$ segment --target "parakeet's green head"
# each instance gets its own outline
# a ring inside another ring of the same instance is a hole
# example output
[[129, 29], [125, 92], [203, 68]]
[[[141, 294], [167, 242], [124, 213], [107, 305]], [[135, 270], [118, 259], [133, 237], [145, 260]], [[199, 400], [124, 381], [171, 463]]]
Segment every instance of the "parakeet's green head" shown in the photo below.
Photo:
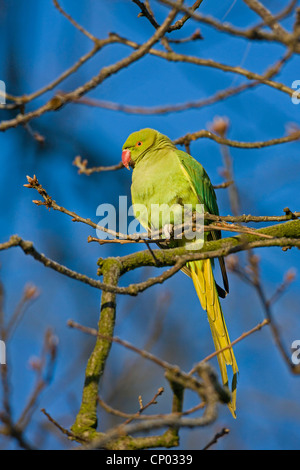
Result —
[[132, 133], [127, 139], [123, 146], [122, 159], [124, 165], [128, 170], [130, 166], [134, 167], [137, 161], [141, 159], [150, 148], [154, 145], [159, 134], [159, 132], [153, 129], [147, 128]]
[[129, 136], [123, 146], [122, 159], [123, 165], [129, 170], [129, 166], [133, 167], [147, 154], [148, 150], [156, 146], [163, 141], [172, 145], [171, 141], [165, 136], [159, 132], [153, 129], [141, 129], [140, 131], [134, 132]]

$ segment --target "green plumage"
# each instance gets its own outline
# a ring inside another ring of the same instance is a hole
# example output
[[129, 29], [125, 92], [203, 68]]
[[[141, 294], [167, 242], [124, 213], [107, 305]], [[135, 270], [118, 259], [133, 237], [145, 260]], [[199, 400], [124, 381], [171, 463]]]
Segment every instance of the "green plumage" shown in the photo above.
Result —
[[[182, 211], [178, 209], [171, 214], [171, 218], [165, 218], [163, 213], [156, 214], [159, 205], [166, 204], [170, 207], [175, 204], [180, 208], [187, 204], [191, 205], [194, 212], [197, 208], [197, 204], [204, 204], [204, 212], [219, 215], [215, 192], [208, 176], [202, 165], [185, 152], [178, 150], [169, 138], [152, 129], [144, 129], [130, 135], [123, 146], [123, 150], [130, 152], [131, 160], [130, 164], [133, 168], [131, 192], [135, 211], [135, 215], [145, 228], [160, 229], [169, 224], [175, 225], [182, 222]], [[202, 306], [207, 312], [214, 342], [217, 350], [228, 346], [230, 342], [219, 300], [218, 292], [222, 291], [216, 284], [213, 277], [210, 260], [189, 262], [183, 271], [191, 277]], [[234, 373], [232, 402], [229, 407], [235, 417], [235, 395], [237, 367], [233, 352], [231, 348], [218, 355], [218, 359], [224, 384], [228, 385], [226, 364], [231, 365]], [[220, 231], [204, 232], [204, 238], [207, 240], [220, 238]], [[225, 289], [228, 293], [228, 283], [223, 259], [219, 259], [223, 277]], [[146, 206], [147, 212], [140, 211], [139, 205]], [[183, 239], [180, 243], [186, 243]]]
[[[188, 154], [177, 149], [171, 141], [166, 137], [158, 133], [158, 145], [152, 145], [135, 166], [133, 171], [131, 191], [132, 195], [132, 202], [135, 204], [145, 204], [148, 209], [148, 213], [151, 214], [151, 205], [156, 204], [167, 204], [170, 206], [174, 204], [192, 204], [194, 211], [196, 208], [196, 204], [204, 204], [206, 211], [214, 214], [218, 214], [218, 210], [215, 193], [208, 177], [203, 167]], [[132, 153], [134, 155], [134, 149]]]

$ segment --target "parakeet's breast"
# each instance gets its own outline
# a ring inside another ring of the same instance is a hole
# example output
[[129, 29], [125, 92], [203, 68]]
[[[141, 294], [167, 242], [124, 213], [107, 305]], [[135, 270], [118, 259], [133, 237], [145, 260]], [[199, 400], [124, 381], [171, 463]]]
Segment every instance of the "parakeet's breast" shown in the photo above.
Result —
[[[143, 205], [146, 209], [144, 214], [135, 212], [137, 217], [144, 227], [151, 226], [156, 229], [170, 223], [175, 224], [180, 223], [181, 211], [178, 210], [170, 215], [171, 219], [169, 221], [169, 215], [164, 216], [164, 211], [157, 217], [157, 213], [161, 208], [160, 206], [164, 204], [170, 207], [175, 205], [196, 204], [199, 202], [197, 198], [191, 190], [189, 182], [186, 178], [180, 166], [180, 163], [175, 152], [171, 149], [161, 150], [149, 152], [138, 164], [133, 171], [131, 191], [133, 204], [140, 209], [139, 205]], [[151, 218], [151, 224], [148, 223]]]
[[178, 171], [178, 164], [176, 158], [172, 158], [172, 153], [160, 151], [146, 157], [140, 162], [133, 172], [131, 191], [132, 193], [132, 197], [135, 203], [142, 203], [146, 204], [151, 203], [170, 203], [176, 196], [178, 191], [174, 184], [175, 182], [177, 185], [180, 174]]

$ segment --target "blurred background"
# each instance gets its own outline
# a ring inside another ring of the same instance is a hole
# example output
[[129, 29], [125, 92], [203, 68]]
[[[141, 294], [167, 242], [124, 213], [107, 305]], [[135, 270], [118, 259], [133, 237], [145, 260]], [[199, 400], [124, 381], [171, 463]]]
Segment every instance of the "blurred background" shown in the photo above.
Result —
[[[131, 173], [125, 170], [80, 176], [72, 162], [77, 155], [87, 159], [90, 166], [117, 164], [120, 160], [122, 144], [130, 133], [144, 127], [152, 127], [174, 139], [209, 126], [217, 116], [227, 117], [230, 123], [228, 137], [240, 141], [257, 141], [283, 136], [291, 126], [299, 123], [300, 106], [293, 104], [289, 96], [265, 86], [261, 86], [205, 108], [161, 115], [128, 114], [79, 104], [70, 104], [56, 112], [50, 112], [31, 122], [31, 130], [43, 137], [38, 142], [27, 128], [19, 127], [0, 134], [0, 244], [14, 234], [33, 242], [37, 250], [60, 263], [95, 278], [98, 257], [124, 255], [144, 247], [129, 245], [99, 245], [86, 242], [89, 235], [96, 236], [95, 231], [63, 214], [34, 205], [31, 200], [39, 198], [37, 192], [23, 187], [27, 175], [35, 176], [57, 203], [97, 223], [96, 210], [99, 204], [109, 203], [118, 208], [119, 196], [130, 195]], [[3, 308], [7, 323], [17, 308], [26, 285], [35, 285], [39, 293], [22, 316], [11, 340], [7, 345], [7, 362], [13, 418], [17, 420], [29, 399], [37, 381], [36, 363], [43, 347], [45, 333], [50, 328], [57, 341], [57, 355], [48, 386], [37, 398], [25, 436], [29, 443], [43, 449], [64, 449], [71, 445], [40, 412], [42, 407], [65, 428], [71, 426], [79, 409], [86, 363], [95, 339], [67, 327], [70, 318], [86, 326], [97, 327], [101, 292], [46, 268], [17, 248], [1, 252], [0, 278], [4, 289]], [[181, 430], [180, 449], [200, 449], [224, 426], [231, 432], [215, 445], [214, 449], [300, 449], [300, 383], [298, 377], [292, 375], [277, 349], [267, 326], [238, 344], [235, 349], [240, 372], [238, 386], [237, 419], [233, 420], [226, 406], [219, 406], [219, 417], [215, 424], [201, 430]], [[49, 83], [71, 66], [92, 47], [92, 43], [61, 15], [50, 0], [2, 0], [0, 4], [0, 80], [6, 81], [7, 93], [17, 96], [30, 93]], [[164, 284], [153, 287], [136, 298], [118, 296], [117, 303], [116, 335], [188, 371], [198, 361], [214, 350], [206, 315], [202, 310], [191, 282], [185, 274], [179, 273]], [[167, 105], [203, 99], [227, 87], [245, 83], [244, 77], [209, 68], [170, 62], [148, 56], [103, 82], [87, 97], [127, 105], [146, 107]], [[282, 215], [284, 206], [296, 212], [300, 207], [300, 142], [295, 142], [261, 149], [230, 149], [236, 185], [239, 193], [241, 213], [257, 215]], [[118, 345], [113, 345], [100, 388], [100, 396], [112, 406], [127, 412], [137, 412], [139, 394], [146, 404], [162, 385], [166, 389], [151, 413], [170, 412], [170, 392], [161, 370]], [[285, 54], [282, 45], [234, 38], [191, 20], [182, 29], [172, 34], [175, 39], [189, 37], [199, 26], [203, 39], [172, 46], [176, 51], [243, 67], [261, 73]], [[96, 37], [104, 38], [112, 31], [141, 43], [154, 33], [146, 18], [138, 18], [139, 8], [129, 0], [75, 1], [63, 0], [62, 7]], [[253, 288], [229, 272], [230, 294], [222, 303], [231, 339], [235, 339], [264, 319], [264, 312]], [[300, 255], [296, 248], [285, 252], [278, 248], [257, 249], [264, 288], [268, 297], [272, 295], [288, 270], [299, 266]], [[274, 316], [288, 350], [294, 340], [300, 339], [299, 297], [299, 275], [273, 307]], [[102, 67], [113, 63], [132, 52], [126, 45], [110, 45], [102, 50], [57, 88], [61, 91], [70, 91], [96, 75]], [[259, 19], [240, 1], [225, 0], [221, 2], [202, 2], [201, 12], [242, 28], [255, 24]], [[218, 144], [205, 138], [191, 144], [191, 153], [205, 168], [215, 185], [223, 182], [222, 171], [224, 164]], [[283, 68], [276, 80], [291, 86], [293, 81], [299, 79], [299, 59], [296, 54]], [[123, 277], [121, 283], [127, 285], [158, 274], [154, 268], [143, 268]], [[220, 214], [225, 215], [232, 213], [227, 189], [217, 189]], [[99, 420], [103, 431], [120, 421], [100, 409]], [[263, 3], [275, 13], [287, 6], [285, 1], [274, 0]], [[162, 21], [169, 9], [153, 1], [158, 22]], [[28, 105], [27, 111], [34, 109], [54, 95], [52, 91]], [[17, 448], [17, 443], [0, 435], [0, 446], [4, 449]], [[185, 409], [197, 405], [197, 398], [191, 393], [186, 393]], [[1, 121], [15, 117], [15, 111], [0, 110]], [[290, 17], [282, 22], [289, 29], [294, 18]], [[238, 257], [244, 262], [247, 257], [243, 254]]]

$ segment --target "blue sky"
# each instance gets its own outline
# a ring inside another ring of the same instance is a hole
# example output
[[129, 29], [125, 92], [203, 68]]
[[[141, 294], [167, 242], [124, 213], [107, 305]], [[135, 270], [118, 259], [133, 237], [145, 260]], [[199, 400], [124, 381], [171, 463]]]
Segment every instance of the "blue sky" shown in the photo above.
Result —
[[[63, 215], [32, 204], [38, 195], [23, 187], [27, 176], [35, 174], [51, 196], [61, 205], [97, 222], [96, 209], [102, 203], [118, 204], [119, 195], [130, 195], [131, 174], [125, 170], [89, 176], [79, 175], [72, 162], [77, 154], [88, 159], [90, 165], [110, 165], [120, 162], [122, 145], [130, 133], [144, 127], [153, 127], [173, 139], [209, 126], [215, 116], [226, 116], [230, 121], [229, 138], [242, 141], [266, 140], [284, 135], [291, 122], [299, 126], [300, 106], [293, 104], [289, 96], [264, 85], [216, 104], [200, 109], [154, 116], [128, 114], [75, 104], [69, 105], [58, 112], [51, 112], [32, 122], [32, 128], [46, 138], [42, 146], [21, 126], [1, 134], [0, 211], [0, 243], [15, 233], [33, 242], [38, 250], [68, 267], [95, 277], [97, 257], [122, 255], [140, 248], [124, 246], [86, 244], [88, 235], [96, 236], [93, 230]], [[34, 384], [34, 374], [28, 365], [28, 359], [39, 354], [45, 330], [51, 325], [58, 339], [58, 355], [53, 382], [41, 397], [25, 437], [34, 441], [40, 436], [41, 448], [64, 448], [69, 444], [62, 438], [44, 435], [45, 421], [39, 410], [43, 407], [66, 427], [71, 426], [79, 406], [86, 362], [93, 345], [93, 339], [67, 328], [66, 323], [69, 317], [87, 326], [96, 327], [99, 312], [100, 292], [54, 273], [16, 249], [1, 253], [1, 280], [5, 289], [5, 310], [7, 317], [11, 316], [26, 283], [33, 282], [41, 293], [25, 314], [8, 348], [8, 362], [11, 375], [13, 413], [17, 418]], [[290, 373], [277, 350], [269, 330], [265, 329], [237, 345], [236, 354], [240, 372], [238, 391], [238, 418], [234, 422], [226, 407], [220, 407], [219, 421], [206, 430], [182, 431], [181, 449], [201, 448], [223, 426], [230, 427], [230, 433], [217, 444], [217, 449], [299, 449], [299, 380]], [[50, 0], [9, 0], [0, 7], [0, 79], [5, 81], [8, 93], [19, 95], [32, 92], [53, 80], [91, 48], [92, 44], [60, 15]], [[161, 322], [161, 334], [153, 346], [152, 352], [189, 370], [193, 364], [214, 350], [208, 325], [189, 278], [180, 273], [161, 286], [156, 286], [135, 298], [118, 297], [116, 335], [143, 348], [158, 318]], [[246, 80], [237, 75], [188, 64], [172, 63], [149, 56], [112, 76], [90, 93], [89, 97], [135, 106], [158, 106], [202, 99], [230, 86], [241, 84]], [[256, 215], [280, 215], [286, 206], [298, 211], [300, 206], [300, 143], [295, 143], [252, 150], [230, 149], [236, 181], [241, 200], [241, 212]], [[212, 59], [261, 73], [285, 54], [282, 45], [246, 41], [220, 33], [207, 26], [189, 20], [183, 29], [174, 33], [173, 38], [187, 37], [200, 27], [204, 40], [174, 46], [178, 52]], [[100, 390], [101, 395], [113, 405], [127, 411], [136, 411], [138, 394], [142, 394], [144, 402], [151, 399], [160, 385], [166, 390], [154, 412], [165, 412], [169, 405], [170, 395], [162, 371], [147, 363], [139, 363], [130, 387], [120, 387], [123, 372], [136, 358], [116, 344], [112, 349]], [[137, 17], [138, 7], [128, 0], [111, 0], [76, 2], [65, 0], [62, 4], [66, 11], [96, 36], [103, 38], [113, 31], [138, 42], [144, 41], [154, 32], [146, 19]], [[264, 314], [253, 290], [230, 273], [230, 296], [222, 303], [232, 341], [264, 319]], [[295, 249], [284, 252], [277, 248], [257, 250], [261, 260], [261, 274], [267, 295], [272, 294], [288, 269], [298, 268], [300, 256]], [[274, 307], [274, 314], [288, 350], [293, 340], [300, 338], [299, 301], [299, 276]], [[72, 90], [98, 73], [103, 66], [111, 64], [130, 53], [128, 46], [109, 45], [58, 88], [64, 91]], [[202, 3], [201, 12], [242, 27], [255, 24], [257, 19], [240, 0]], [[216, 143], [202, 138], [191, 145], [191, 153], [205, 167], [214, 185], [221, 182], [222, 155]], [[299, 78], [299, 59], [296, 55], [284, 67], [276, 79], [290, 86]], [[124, 276], [122, 286], [155, 275], [155, 269], [146, 268]], [[227, 190], [217, 190], [220, 213], [224, 215], [231, 213]], [[274, 1], [264, 3], [276, 13], [285, 6], [285, 1]], [[54, 93], [50, 92], [27, 106], [28, 110], [35, 109]], [[158, 21], [162, 20], [168, 10], [154, 2]], [[187, 392], [185, 408], [195, 405], [195, 397]], [[1, 119], [9, 119], [14, 114], [0, 111]], [[101, 412], [104, 426], [113, 423]], [[282, 23], [289, 28], [293, 18], [288, 18]]]

